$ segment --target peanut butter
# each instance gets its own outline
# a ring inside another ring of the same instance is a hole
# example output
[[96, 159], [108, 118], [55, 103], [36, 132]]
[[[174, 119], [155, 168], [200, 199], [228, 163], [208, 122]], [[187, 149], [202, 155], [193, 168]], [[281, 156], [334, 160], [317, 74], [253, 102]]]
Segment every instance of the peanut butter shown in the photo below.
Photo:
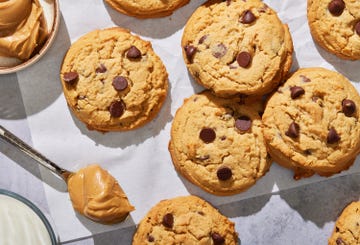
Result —
[[125, 194], [113, 176], [99, 166], [94, 164], [81, 169], [70, 177], [68, 181], [68, 189], [73, 206], [76, 211], [97, 222], [108, 224], [115, 223], [123, 221], [134, 208], [129, 202]]
[[0, 0], [0, 56], [5, 57], [13, 57], [22, 60], [26, 60], [30, 58], [36, 48], [43, 44], [48, 34], [45, 20], [42, 8], [38, 0]]

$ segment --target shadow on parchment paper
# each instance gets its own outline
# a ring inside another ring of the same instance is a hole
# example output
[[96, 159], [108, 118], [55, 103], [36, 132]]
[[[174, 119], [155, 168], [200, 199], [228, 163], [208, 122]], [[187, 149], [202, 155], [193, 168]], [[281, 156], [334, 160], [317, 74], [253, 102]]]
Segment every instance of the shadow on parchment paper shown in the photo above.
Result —
[[335, 221], [346, 205], [353, 201], [356, 201], [360, 199], [360, 178], [359, 174], [350, 174], [352, 175], [343, 176], [326, 180], [315, 184], [305, 185], [297, 188], [279, 192], [280, 197], [287, 202], [287, 204], [300, 214], [304, 220], [312, 222], [321, 228], [327, 223], [330, 222]]
[[0, 118], [10, 120], [22, 119], [26, 118], [26, 114], [18, 81], [16, 73], [12, 73], [14, 74], [0, 75], [0, 89], [1, 93], [0, 100]]
[[319, 53], [326, 61], [332, 65], [333, 65], [337, 72], [338, 72], [342, 74], [350, 80], [354, 82], [360, 82], [360, 68], [359, 70], [360, 64], [360, 60], [355, 61], [347, 60], [342, 59], [331, 53], [330, 53], [318, 45], [314, 39], [313, 40], [314, 44], [315, 42], [315, 46]]
[[[118, 12], [111, 7], [104, 1], [104, 5], [112, 20], [115, 24], [121, 27], [128, 29], [132, 32], [142, 36], [154, 38], [165, 38], [172, 35], [179, 30], [183, 28], [186, 22], [196, 8], [201, 5], [205, 1], [201, 0], [192, 0], [186, 5], [174, 11], [172, 15], [160, 18], [156, 18], [136, 19], [138, 18], [128, 16]], [[141, 21], [141, 24], [138, 22]]]
[[62, 89], [59, 74], [61, 64], [64, 56], [71, 43], [70, 38], [62, 13], [60, 16], [60, 22], [59, 29], [54, 42], [48, 51], [37, 63], [26, 69], [17, 73], [18, 80], [24, 96], [24, 101], [26, 103], [26, 112], [28, 116], [35, 114], [43, 110], [53, 103], [62, 93]]
[[171, 105], [172, 101], [171, 94], [171, 83], [169, 80], [168, 85], [168, 91], [167, 96], [157, 116], [151, 121], [147, 123], [143, 126], [139, 128], [133, 130], [120, 132], [112, 132], [102, 133], [95, 130], [89, 130], [86, 125], [77, 119], [75, 115], [71, 112], [72, 119], [76, 125], [80, 130], [82, 134], [86, 135], [97, 144], [103, 145], [109, 147], [116, 148], [120, 147], [120, 148], [124, 149], [129, 146], [137, 145], [143, 142], [147, 139], [155, 136], [159, 134], [172, 119], [173, 117], [171, 114]]
[[[91, 221], [91, 220], [76, 212], [76, 216], [78, 219], [91, 234], [93, 234], [94, 244], [95, 245], [114, 244], [114, 240], [118, 244], [131, 244], [133, 234], [136, 228], [135, 223], [130, 214], [124, 221], [117, 224], [110, 225], [106, 225]], [[121, 228], [125, 226], [128, 228]], [[119, 238], [116, 240], [112, 239]]]

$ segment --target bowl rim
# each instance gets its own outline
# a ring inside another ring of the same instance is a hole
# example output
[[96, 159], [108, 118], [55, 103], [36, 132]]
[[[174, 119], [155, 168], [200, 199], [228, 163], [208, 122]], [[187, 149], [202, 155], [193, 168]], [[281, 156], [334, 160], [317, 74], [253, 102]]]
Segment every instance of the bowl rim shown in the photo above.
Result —
[[33, 203], [29, 200], [22, 196], [14, 192], [8, 190], [2, 189], [0, 189], [0, 195], [5, 195], [15, 199], [23, 203], [29, 207], [41, 220], [45, 226], [46, 230], [47, 230], [50, 237], [51, 243], [52, 245], [56, 245], [58, 244], [55, 233], [48, 220], [40, 209]]
[[30, 66], [38, 61], [48, 50], [51, 46], [54, 41], [59, 28], [60, 21], [60, 17], [59, 0], [53, 0], [54, 4], [54, 21], [51, 30], [47, 39], [43, 45], [42, 46], [39, 52], [37, 53], [29, 59], [17, 65], [8, 67], [4, 66], [0, 66], [0, 75], [5, 74], [13, 73], [24, 69]]

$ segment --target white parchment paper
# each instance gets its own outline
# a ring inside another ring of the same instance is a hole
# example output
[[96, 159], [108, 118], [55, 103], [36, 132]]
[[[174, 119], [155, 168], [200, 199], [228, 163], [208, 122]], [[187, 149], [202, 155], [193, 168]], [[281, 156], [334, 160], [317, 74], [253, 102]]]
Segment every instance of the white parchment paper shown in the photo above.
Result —
[[[76, 214], [73, 209], [64, 183], [46, 170], [42, 170], [47, 200], [58, 233], [62, 242], [74, 240], [111, 230], [123, 228], [136, 225], [150, 208], [162, 199], [191, 194], [199, 195], [216, 206], [236, 202], [243, 199], [324, 180], [325, 179], [317, 176], [294, 182], [291, 172], [274, 164], [267, 175], [260, 180], [254, 187], [244, 193], [228, 197], [219, 197], [208, 194], [179, 176], [173, 167], [168, 150], [169, 134], [172, 118], [176, 111], [182, 104], [184, 99], [203, 89], [189, 77], [182, 58], [180, 42], [184, 25], [191, 14], [203, 1], [194, 0], [167, 18], [140, 20], [117, 13], [100, 0], [61, 0], [61, 16], [60, 29], [52, 48], [37, 64], [17, 74], [20, 87], [27, 115], [32, 138], [35, 148], [63, 167], [74, 171], [91, 163], [98, 163], [117, 179], [136, 209], [126, 221], [118, 225], [108, 226], [95, 223]], [[144, 127], [134, 131], [103, 134], [89, 130], [70, 113], [63, 95], [59, 77], [59, 71], [63, 57], [70, 44], [89, 31], [113, 26], [119, 26], [129, 29], [134, 33], [152, 42], [154, 50], [162, 59], [169, 73], [170, 92], [164, 105], [157, 118]], [[323, 50], [315, 45], [310, 34], [306, 17], [306, 1], [284, 0], [264, 0], [268, 5], [277, 11], [283, 22], [289, 25], [295, 49], [293, 68], [321, 66], [341, 73], [348, 77], [360, 92], [360, 61], [353, 62], [341, 60]], [[354, 166], [333, 178], [360, 171], [359, 157]]]

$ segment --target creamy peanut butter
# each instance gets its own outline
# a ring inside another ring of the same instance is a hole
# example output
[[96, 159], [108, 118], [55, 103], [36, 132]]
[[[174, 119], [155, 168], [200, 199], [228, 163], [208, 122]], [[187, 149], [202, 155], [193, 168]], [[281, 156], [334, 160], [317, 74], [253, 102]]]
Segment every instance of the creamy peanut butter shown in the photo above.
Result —
[[125, 194], [114, 177], [99, 166], [94, 164], [81, 169], [70, 177], [68, 180], [68, 189], [73, 206], [76, 211], [97, 222], [110, 224], [123, 221], [134, 208], [129, 202]]
[[5, 57], [14, 57], [22, 60], [26, 60], [30, 58], [36, 48], [43, 44], [48, 34], [42, 8], [38, 0], [0, 0], [0, 56]]

